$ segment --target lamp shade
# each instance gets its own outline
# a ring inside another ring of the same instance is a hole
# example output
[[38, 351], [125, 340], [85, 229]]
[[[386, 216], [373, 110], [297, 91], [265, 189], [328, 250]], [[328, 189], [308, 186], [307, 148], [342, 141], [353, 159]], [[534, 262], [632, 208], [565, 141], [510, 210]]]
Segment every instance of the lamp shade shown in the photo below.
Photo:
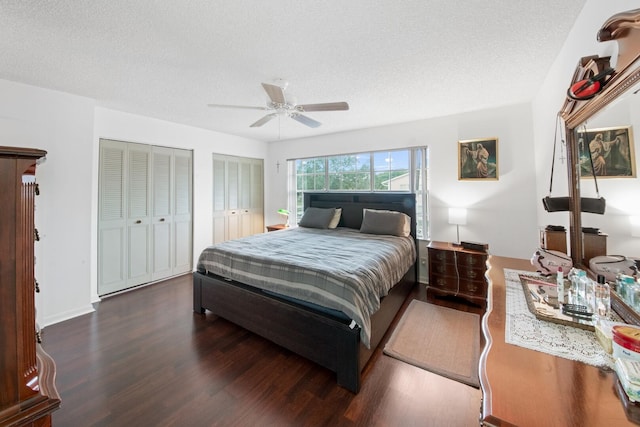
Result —
[[465, 225], [467, 222], [467, 209], [463, 208], [449, 208], [448, 213], [448, 220], [449, 224], [461, 225]]

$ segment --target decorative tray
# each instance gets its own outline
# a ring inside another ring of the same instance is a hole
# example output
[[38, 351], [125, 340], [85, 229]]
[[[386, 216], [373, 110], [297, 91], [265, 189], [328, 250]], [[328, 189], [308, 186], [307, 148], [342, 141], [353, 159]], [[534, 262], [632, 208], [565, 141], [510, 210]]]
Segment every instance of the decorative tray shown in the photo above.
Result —
[[557, 302], [557, 286], [555, 282], [555, 276], [547, 277], [523, 274], [519, 274], [520, 281], [522, 285], [527, 305], [530, 311], [538, 319], [588, 330], [593, 331], [596, 318], [588, 319], [570, 316], [562, 313], [561, 309]]

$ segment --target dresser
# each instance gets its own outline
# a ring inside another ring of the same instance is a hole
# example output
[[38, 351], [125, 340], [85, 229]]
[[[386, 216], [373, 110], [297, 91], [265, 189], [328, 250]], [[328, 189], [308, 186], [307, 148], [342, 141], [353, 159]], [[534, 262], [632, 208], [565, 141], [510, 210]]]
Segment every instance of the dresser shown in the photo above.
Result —
[[36, 161], [47, 153], [42, 150], [0, 146], [0, 231], [0, 426], [51, 426], [51, 412], [60, 406], [60, 398], [55, 387], [55, 365], [50, 356], [45, 353], [40, 344], [36, 323], [34, 294], [38, 288], [34, 270], [34, 245], [39, 233], [35, 227], [35, 198], [39, 191], [35, 178]]
[[465, 249], [452, 243], [432, 241], [428, 246], [429, 285], [426, 292], [438, 296], [457, 296], [465, 299], [484, 308], [486, 304], [487, 293], [486, 264], [488, 256], [487, 252]]
[[482, 332], [486, 343], [480, 359], [480, 380], [483, 393], [481, 426], [631, 426], [635, 424], [626, 417], [625, 402], [620, 400], [616, 387], [617, 379], [613, 371], [599, 368], [587, 364], [510, 344], [505, 341], [505, 330], [508, 318], [506, 300], [507, 288], [503, 269], [534, 271], [529, 260], [491, 256], [488, 263], [490, 267], [488, 275], [490, 281], [487, 310], [482, 320]]

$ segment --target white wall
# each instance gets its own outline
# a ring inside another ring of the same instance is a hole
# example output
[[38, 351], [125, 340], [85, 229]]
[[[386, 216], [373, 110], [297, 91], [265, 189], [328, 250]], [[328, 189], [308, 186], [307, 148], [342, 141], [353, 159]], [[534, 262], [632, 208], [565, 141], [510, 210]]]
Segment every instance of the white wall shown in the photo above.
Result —
[[40, 285], [41, 293], [36, 295], [37, 317], [41, 327], [58, 319], [73, 317], [91, 311], [89, 282], [90, 278], [91, 250], [90, 242], [92, 205], [92, 146], [94, 101], [89, 99], [0, 80], [0, 140], [2, 145], [45, 149], [48, 153], [46, 162], [38, 167], [36, 176], [41, 191], [36, 200], [36, 213], [35, 220], [41, 239], [36, 245], [36, 278]]
[[[277, 174], [276, 163], [284, 165], [288, 159], [334, 154], [428, 145], [430, 152], [430, 173], [429, 177], [431, 232], [432, 240], [456, 241], [456, 227], [448, 224], [448, 207], [468, 207], [468, 224], [460, 228], [461, 240], [488, 242], [491, 254], [522, 258], [530, 257], [539, 239], [536, 223], [535, 192], [535, 169], [533, 164], [532, 129], [530, 106], [523, 104], [496, 109], [337, 134], [271, 143], [265, 167], [267, 188], [272, 190], [270, 197], [266, 199], [265, 218], [267, 223], [279, 222], [277, 209], [286, 205], [287, 171], [282, 166]], [[497, 137], [499, 141], [499, 181], [458, 181], [458, 140]]]
[[[551, 166], [555, 117], [562, 106], [575, 69], [581, 57], [593, 55], [617, 57], [617, 42], [599, 43], [596, 38], [597, 33], [607, 19], [617, 13], [637, 8], [639, 3], [629, 0], [621, 0], [613, 2], [604, 2], [597, 0], [589, 0], [584, 7], [532, 105], [538, 200], [548, 194], [550, 170]], [[583, 226], [597, 227], [609, 235], [607, 245], [608, 253], [640, 257], [640, 238], [632, 237], [629, 215], [640, 213], [640, 180], [636, 178], [610, 178], [598, 180], [600, 193], [607, 201], [607, 212], [605, 216], [590, 214], [583, 214]], [[540, 227], [549, 224], [563, 225], [568, 228], [569, 222], [569, 214], [565, 212], [555, 213], [546, 213], [539, 201], [536, 205], [538, 218], [537, 222]], [[554, 195], [562, 196], [568, 194], [566, 161], [563, 165], [559, 159], [560, 153], [556, 152], [556, 171], [554, 175]], [[620, 114], [617, 121], [604, 122], [590, 121], [587, 128], [636, 125], [640, 119], [630, 113], [628, 115]], [[595, 190], [592, 181], [581, 180], [582, 194], [587, 197], [595, 197]], [[635, 157], [637, 167], [640, 163], [640, 152], [636, 143]], [[636, 131], [636, 140], [640, 133]]]

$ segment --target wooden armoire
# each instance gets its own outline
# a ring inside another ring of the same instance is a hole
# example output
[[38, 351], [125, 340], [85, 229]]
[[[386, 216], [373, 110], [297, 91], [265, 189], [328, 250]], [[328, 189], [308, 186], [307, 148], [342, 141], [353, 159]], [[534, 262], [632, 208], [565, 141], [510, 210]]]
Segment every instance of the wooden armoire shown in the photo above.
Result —
[[51, 412], [60, 406], [60, 398], [55, 387], [55, 365], [51, 357], [46, 354], [39, 343], [35, 311], [35, 293], [38, 287], [35, 276], [34, 245], [39, 238], [34, 222], [35, 198], [38, 193], [38, 186], [35, 180], [36, 161], [46, 155], [44, 150], [14, 147], [0, 147], [0, 426], [51, 426]]

